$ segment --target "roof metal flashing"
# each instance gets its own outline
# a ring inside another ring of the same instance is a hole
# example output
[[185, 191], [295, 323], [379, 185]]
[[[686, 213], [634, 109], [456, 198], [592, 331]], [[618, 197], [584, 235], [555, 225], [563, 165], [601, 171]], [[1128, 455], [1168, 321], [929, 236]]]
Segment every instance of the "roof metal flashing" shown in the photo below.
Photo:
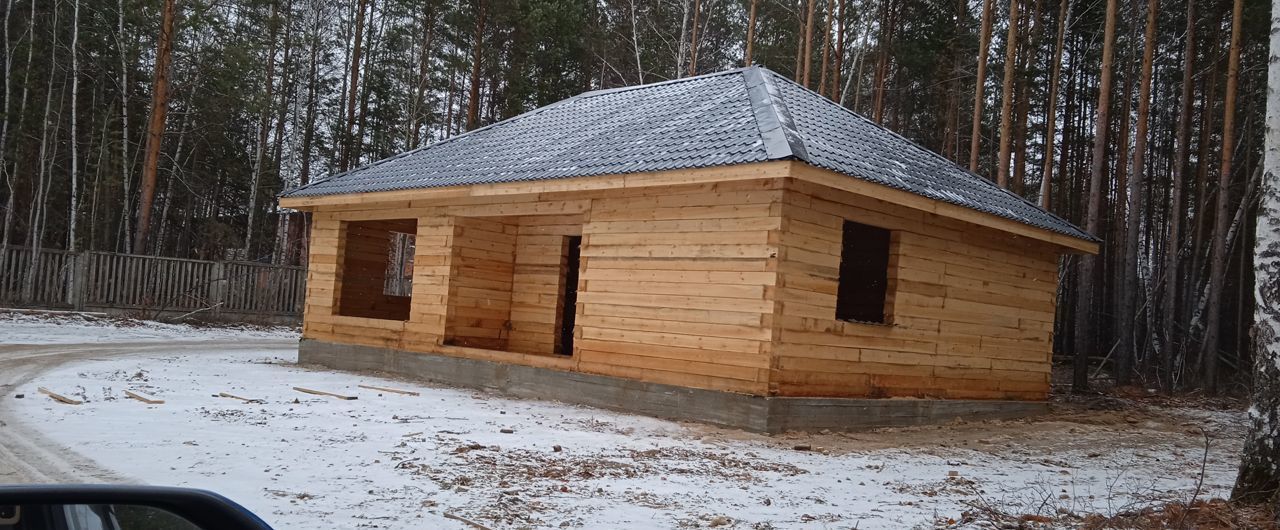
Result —
[[803, 141], [798, 132], [778, 89], [759, 67], [754, 66], [742, 70], [750, 101], [763, 142], [770, 159], [781, 159], [794, 158], [805, 160], [807, 154]]

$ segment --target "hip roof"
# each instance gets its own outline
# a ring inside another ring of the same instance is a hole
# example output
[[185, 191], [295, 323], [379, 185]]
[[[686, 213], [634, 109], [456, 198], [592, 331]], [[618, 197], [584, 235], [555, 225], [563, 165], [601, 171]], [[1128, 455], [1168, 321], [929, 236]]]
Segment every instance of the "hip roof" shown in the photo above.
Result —
[[872, 182], [1081, 239], [1097, 240], [1062, 218], [923, 147], [765, 68], [755, 66], [659, 83], [584, 93], [515, 117], [283, 192], [282, 197], [305, 197], [649, 172], [784, 160], [798, 160], [854, 178]]

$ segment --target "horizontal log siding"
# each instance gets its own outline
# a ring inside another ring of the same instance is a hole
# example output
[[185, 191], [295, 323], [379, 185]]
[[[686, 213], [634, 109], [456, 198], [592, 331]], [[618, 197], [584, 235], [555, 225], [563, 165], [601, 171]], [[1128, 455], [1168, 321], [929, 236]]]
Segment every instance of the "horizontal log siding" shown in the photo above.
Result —
[[516, 238], [515, 259], [510, 318], [511, 327], [507, 350], [538, 354], [551, 354], [555, 352], [562, 306], [564, 267], [567, 257], [567, 236], [582, 234], [583, 217], [579, 215], [536, 215], [515, 218], [518, 229]]
[[[1029, 239], [798, 180], [766, 179], [695, 185], [465, 197], [326, 207], [314, 212], [305, 337], [593, 373], [689, 387], [786, 396], [896, 396], [1039, 399], [1047, 392], [1058, 249]], [[412, 310], [408, 323], [332, 316], [339, 220], [418, 218]], [[457, 234], [470, 217], [501, 224], [513, 240], [507, 352], [445, 344], [450, 296], [459, 296], [456, 272], [467, 253]], [[892, 325], [851, 324], [833, 320], [842, 219], [893, 229], [890, 292]], [[581, 228], [583, 241], [574, 357], [549, 356], [551, 265], [559, 261], [556, 239], [572, 233]]]
[[[1003, 399], [1044, 399], [1048, 391], [1058, 256], [1048, 245], [865, 197], [797, 181], [786, 190], [783, 210], [775, 332], [777, 339], [772, 390], [784, 396], [891, 396]], [[892, 230], [887, 313], [891, 320], [886, 326], [834, 320], [841, 246], [841, 225], [844, 219]]]
[[780, 227], [781, 181], [720, 185], [704, 192], [595, 199], [583, 230], [582, 271], [577, 322], [577, 366], [581, 371], [686, 386], [760, 394], [767, 393], [772, 338], [773, 302], [777, 246], [770, 235]]
[[454, 220], [454, 231], [452, 241], [452, 267], [450, 271], [445, 339], [445, 343], [459, 346], [501, 350], [506, 348], [508, 339], [517, 226], [502, 218], [486, 219], [471, 217], [459, 217]]
[[[604, 374], [684, 386], [764, 394], [767, 390], [777, 248], [769, 236], [780, 227], [781, 179], [683, 186], [459, 199], [443, 204], [405, 203], [393, 208], [358, 207], [315, 211], [304, 337], [320, 340], [385, 347]], [[408, 323], [332, 316], [339, 221], [416, 217], [418, 221], [412, 310]], [[553, 356], [562, 251], [564, 236], [583, 234], [582, 263], [574, 357]], [[463, 326], [459, 313], [449, 316], [451, 298], [463, 302], [457, 306], [473, 312], [486, 281], [498, 297], [505, 275], [510, 278], [509, 328], [500, 352], [475, 343], [447, 345], [445, 340], [464, 328], [476, 335], [496, 329], [496, 313], [482, 325]], [[515, 256], [509, 272], [498, 270], [495, 250], [505, 253], [509, 241]], [[479, 226], [502, 226], [503, 237], [475, 237]], [[468, 267], [487, 271], [485, 275], [467, 273]]]

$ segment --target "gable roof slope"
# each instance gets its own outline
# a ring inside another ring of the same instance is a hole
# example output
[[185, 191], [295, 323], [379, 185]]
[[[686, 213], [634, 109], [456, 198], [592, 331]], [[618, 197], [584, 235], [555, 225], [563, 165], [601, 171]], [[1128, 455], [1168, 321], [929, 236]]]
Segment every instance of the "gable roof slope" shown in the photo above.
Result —
[[852, 177], [1085, 240], [1098, 240], [1065, 220], [885, 128], [765, 68], [751, 67], [653, 84], [589, 92], [459, 135], [285, 192], [282, 197], [300, 197], [649, 172], [793, 159]]

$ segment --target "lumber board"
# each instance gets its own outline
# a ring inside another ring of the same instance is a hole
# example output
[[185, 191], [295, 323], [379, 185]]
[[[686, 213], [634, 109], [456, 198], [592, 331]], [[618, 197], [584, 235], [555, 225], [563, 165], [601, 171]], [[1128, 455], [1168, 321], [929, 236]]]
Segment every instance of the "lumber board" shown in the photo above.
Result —
[[366, 389], [384, 392], [412, 396], [420, 396], [420, 393], [415, 391], [410, 391], [385, 387], [361, 384], [357, 387]]
[[164, 404], [166, 401], [156, 399], [127, 390], [123, 390], [125, 395], [130, 398], [147, 404], [154, 405]]
[[265, 400], [257, 399], [247, 398], [239, 396], [224, 392], [220, 392], [217, 396], [218, 397], [234, 399], [247, 403], [265, 403]]
[[330, 397], [342, 400], [355, 400], [359, 397], [332, 393], [330, 392], [295, 386], [292, 389], [299, 392], [315, 395]]
[[38, 387], [38, 392], [42, 394], [46, 395], [56, 402], [69, 405], [79, 405], [83, 404], [83, 401], [70, 398], [54, 392], [44, 387]]

